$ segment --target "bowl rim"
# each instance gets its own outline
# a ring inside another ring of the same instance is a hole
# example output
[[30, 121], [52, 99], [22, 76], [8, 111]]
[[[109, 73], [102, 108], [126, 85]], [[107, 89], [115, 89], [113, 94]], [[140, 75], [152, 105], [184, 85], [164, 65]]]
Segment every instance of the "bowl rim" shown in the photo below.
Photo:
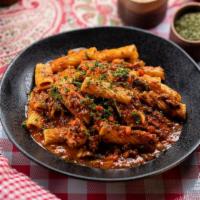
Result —
[[[31, 155], [17, 143], [8, 129], [8, 126], [7, 126], [3, 116], [3, 111], [0, 105], [0, 120], [3, 128], [6, 134], [13, 144], [27, 157], [31, 160], [40, 165], [55, 172], [72, 177], [80, 179], [96, 181], [111, 182], [128, 181], [135, 180], [151, 176], [160, 174], [178, 165], [179, 164], [189, 156], [200, 144], [200, 140], [184, 155], [171, 164], [161, 169], [156, 170], [132, 177], [108, 178], [91, 177], [83, 175], [79, 175], [65, 171], [63, 171], [57, 168], [53, 167], [38, 159]], [[68, 31], [47, 37], [37, 41], [31, 44], [18, 54], [11, 62], [7, 68], [5, 73], [3, 75], [2, 79], [0, 83], [0, 97], [2, 97], [3, 96], [2, 89], [3, 86], [8, 73], [13, 65], [13, 64], [22, 54], [33, 46], [43, 41], [48, 40], [55, 37], [59, 37], [60, 35], [64, 35], [68, 33], [77, 32], [81, 30], [87, 30], [102, 29], [106, 28], [117, 29], [132, 30], [145, 33], [152, 36], [159, 38], [171, 44], [180, 50], [190, 61], [197, 69], [200, 73], [200, 67], [182, 48], [172, 41], [166, 39], [158, 36], [145, 30], [138, 28], [126, 26], [99, 26], [97, 27], [91, 27], [83, 29], [76, 29]], [[0, 99], [0, 103], [1, 105], [1, 101]]]
[[194, 40], [196, 41], [186, 39], [180, 35], [177, 31], [175, 27], [175, 22], [177, 19], [178, 14], [186, 9], [190, 7], [198, 7], [200, 10], [200, 3], [198, 2], [190, 2], [188, 3], [187, 3], [183, 5], [179, 8], [176, 11], [173, 17], [171, 25], [171, 29], [172, 31], [178, 39], [186, 43], [196, 45], [196, 44], [200, 44], [200, 39], [198, 40]]

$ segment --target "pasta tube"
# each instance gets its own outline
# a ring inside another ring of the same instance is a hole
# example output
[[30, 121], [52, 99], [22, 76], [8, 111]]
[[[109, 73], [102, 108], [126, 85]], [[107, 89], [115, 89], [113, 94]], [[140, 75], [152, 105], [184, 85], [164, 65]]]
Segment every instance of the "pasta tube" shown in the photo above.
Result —
[[60, 100], [64, 105], [74, 116], [79, 118], [83, 120], [87, 123], [89, 123], [90, 119], [90, 111], [87, 105], [86, 106], [87, 101], [86, 100], [80, 93], [81, 92], [76, 91], [76, 87], [74, 85], [63, 81], [63, 82], [61, 81], [60, 83], [56, 85], [56, 89], [60, 98]]
[[52, 61], [51, 66], [53, 72], [55, 73], [61, 71], [62, 71], [68, 67], [69, 66], [78, 66], [81, 62], [82, 60], [86, 60], [91, 58], [96, 51], [97, 51], [95, 47], [93, 47], [91, 48], [82, 50], [74, 52], [69, 53], [67, 56], [64, 56], [56, 59]]
[[47, 109], [47, 104], [45, 102], [48, 97], [48, 93], [47, 95], [46, 93], [42, 91], [43, 92], [38, 93], [38, 91], [35, 91], [33, 90], [30, 95], [29, 100], [29, 106], [30, 106], [32, 110], [39, 111]]
[[48, 64], [41, 64], [41, 63], [36, 65], [35, 74], [35, 82], [36, 86], [40, 89], [45, 89], [50, 88], [52, 83], [53, 83], [53, 79], [52, 74], [53, 74], [51, 68]]
[[137, 49], [135, 45], [127, 45], [129, 46], [119, 47], [121, 48], [108, 49], [100, 51], [96, 51], [98, 50], [94, 47], [88, 49], [84, 49], [79, 51], [70, 51], [67, 56], [64, 56], [54, 60], [51, 64], [52, 70], [55, 73], [59, 71], [61, 71], [65, 69], [69, 66], [71, 65], [73, 66], [77, 66], [84, 60], [89, 60], [106, 61], [110, 62], [115, 59], [129, 59], [131, 63], [132, 62], [135, 62], [138, 58], [138, 53]]
[[131, 73], [132, 77], [134, 77], [134, 81], [133, 85], [135, 86], [140, 85], [146, 86], [144, 88], [148, 89], [146, 90], [151, 90], [157, 93], [158, 94], [166, 94], [171, 99], [173, 99], [180, 102], [181, 100], [181, 95], [177, 92], [171, 88], [166, 85], [162, 83], [161, 82], [161, 78], [159, 77], [152, 77], [148, 75], [138, 76], [138, 73], [134, 71], [129, 72]]
[[[133, 126], [144, 125], [146, 122], [146, 118], [144, 112], [137, 110], [136, 109], [133, 104], [132, 104], [128, 106], [124, 104], [118, 103], [116, 101], [115, 106], [117, 111], [119, 115], [123, 121], [124, 122], [128, 125], [132, 126], [133, 128]], [[137, 99], [134, 99], [134, 103], [136, 100]]]
[[167, 99], [169, 98], [158, 94], [153, 91], [149, 91], [151, 92], [144, 92], [140, 95], [140, 99], [141, 99], [149, 105], [157, 108], [165, 112], [166, 113], [170, 114], [171, 116], [176, 117], [181, 119], [185, 119], [186, 117], [186, 105], [178, 101]]
[[28, 117], [26, 123], [27, 128], [36, 128], [41, 129], [43, 127], [44, 121], [43, 117], [38, 113], [35, 111], [31, 111], [28, 115]]
[[66, 127], [54, 128], [49, 129], [45, 129], [43, 132], [44, 136], [44, 141], [45, 145], [53, 144], [58, 143], [66, 142], [66, 143], [68, 146], [73, 148], [76, 147], [83, 145], [86, 141], [88, 136], [88, 132], [85, 126], [81, 123], [80, 119], [76, 118], [76, 119], [70, 121]]
[[144, 72], [143, 73], [152, 77], [160, 77], [162, 81], [163, 80], [165, 79], [165, 76], [163, 68], [159, 67], [161, 66], [155, 67], [149, 66], [145, 66], [142, 68], [140, 69]]
[[80, 72], [73, 68], [66, 68], [65, 70], [59, 73], [60, 78], [68, 79], [68, 81], [79, 80], [81, 79], [82, 75]]
[[156, 139], [156, 136], [147, 132], [139, 130], [131, 130], [131, 127], [127, 126], [117, 125], [112, 125], [105, 123], [104, 124], [100, 130], [100, 132], [99, 133], [103, 141], [107, 143], [112, 143], [124, 145], [125, 144], [134, 144], [132, 145], [143, 144], [154, 143]]
[[122, 87], [115, 86], [108, 82], [104, 81], [96, 80], [89, 77], [86, 77], [83, 82], [81, 87], [81, 91], [95, 96], [104, 98], [113, 99], [122, 103], [123, 103], [127, 104], [131, 102], [132, 97], [132, 93], [130, 90], [122, 88]]
[[107, 49], [100, 51], [96, 52], [92, 58], [97, 60], [100, 61], [108, 61], [110, 62], [116, 59], [129, 59], [133, 62], [134, 60], [138, 59], [138, 54], [137, 49], [135, 45], [128, 45], [123, 47], [111, 49]]
[[68, 130], [68, 128], [52, 128], [50, 129], [46, 129], [43, 131], [44, 137], [44, 141], [45, 145], [53, 144], [58, 143], [64, 142], [66, 140], [65, 136]]

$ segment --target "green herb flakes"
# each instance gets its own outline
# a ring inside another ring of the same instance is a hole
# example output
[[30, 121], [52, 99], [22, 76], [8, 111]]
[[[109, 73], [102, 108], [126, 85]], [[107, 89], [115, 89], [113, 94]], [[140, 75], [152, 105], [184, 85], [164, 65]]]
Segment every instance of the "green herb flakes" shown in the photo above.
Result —
[[80, 104], [84, 104], [85, 103], [85, 99], [81, 99], [80, 102]]
[[22, 126], [22, 127], [26, 129], [27, 128], [26, 121], [23, 121]]
[[133, 111], [131, 114], [133, 117], [136, 124], [140, 124], [141, 122], [140, 116], [137, 112]]
[[91, 71], [94, 71], [96, 67], [94, 66], [93, 66], [89, 67], [90, 72]]
[[107, 118], [112, 115], [113, 111], [112, 107], [110, 106], [109, 105], [107, 109], [104, 109], [103, 119], [104, 118], [108, 119]]
[[57, 100], [61, 100], [61, 96], [59, 92], [58, 91], [57, 87], [53, 86], [55, 87], [52, 87], [50, 91], [50, 95], [55, 99]]
[[92, 110], [96, 111], [96, 104], [95, 103], [91, 103], [89, 106]]
[[80, 70], [80, 74], [83, 76], [86, 75], [86, 71], [82, 70], [81, 72]]
[[194, 41], [200, 40], [200, 12], [192, 12], [194, 13], [189, 13], [185, 14], [175, 21], [175, 28], [178, 33], [185, 39], [189, 40]]
[[94, 67], [98, 67], [100, 63], [96, 60], [94, 64]]
[[118, 77], [128, 77], [129, 71], [127, 68], [117, 68], [117, 70], [113, 72], [113, 76]]
[[81, 87], [82, 83], [77, 81], [73, 81], [72, 83], [79, 88]]
[[99, 78], [101, 80], [105, 80], [107, 77], [107, 75], [105, 74], [101, 74]]
[[68, 88], [64, 88], [64, 90], [66, 93], [70, 91]]

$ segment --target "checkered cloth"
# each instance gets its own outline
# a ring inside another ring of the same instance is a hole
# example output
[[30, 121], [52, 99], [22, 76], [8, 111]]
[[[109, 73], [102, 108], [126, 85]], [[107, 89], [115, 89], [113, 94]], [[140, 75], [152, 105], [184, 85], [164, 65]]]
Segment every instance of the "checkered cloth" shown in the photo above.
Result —
[[41, 200], [57, 200], [58, 198], [54, 195], [48, 192], [32, 181], [26, 176], [23, 174], [18, 172], [14, 169], [9, 166], [8, 164], [8, 160], [2, 156], [0, 156], [0, 199], [12, 200], [17, 199], [23, 199], [30, 200], [34, 199]]
[[[61, 199], [74, 200], [76, 199], [81, 200], [131, 200], [135, 199], [148, 200], [200, 200], [200, 148], [195, 151], [189, 158], [180, 165], [160, 175], [155, 176], [135, 181], [112, 183], [108, 183], [79, 180], [56, 173], [45, 168], [31, 161], [19, 152], [14, 145], [11, 144], [0, 125], [0, 143], [1, 153], [4, 157], [0, 158], [0, 200], [15, 199], [41, 199], [44, 193], [46, 199], [53, 199], [55, 197], [47, 193], [41, 188], [30, 182], [26, 176]], [[2, 75], [6, 69], [8, 64], [19, 51], [33, 42], [50, 35], [76, 28], [83, 28], [88, 26], [105, 25], [120, 25], [121, 23], [116, 14], [116, 0], [22, 0], [18, 3], [8, 8], [0, 8], [0, 75]], [[164, 21], [158, 26], [150, 31], [163, 37], [168, 38], [169, 30], [169, 25], [175, 10], [188, 0], [169, 0], [168, 11]], [[12, 169], [8, 166], [6, 157]], [[20, 193], [24, 196], [17, 197]], [[21, 172], [19, 175], [16, 171]]]

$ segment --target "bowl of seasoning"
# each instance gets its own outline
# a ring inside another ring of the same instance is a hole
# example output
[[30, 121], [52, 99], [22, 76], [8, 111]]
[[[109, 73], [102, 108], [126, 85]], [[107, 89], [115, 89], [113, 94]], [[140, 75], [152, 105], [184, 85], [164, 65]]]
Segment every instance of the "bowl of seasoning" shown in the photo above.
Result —
[[146, 29], [152, 28], [159, 24], [164, 18], [166, 13], [168, 0], [118, 0], [118, 14], [122, 21], [125, 25], [134, 26], [142, 28], [148, 28]]
[[171, 25], [170, 35], [170, 39], [177, 43], [180, 46], [190, 54], [195, 60], [199, 61], [200, 59], [200, 3], [188, 3], [183, 6], [179, 9], [177, 11], [174, 16], [173, 21]]

